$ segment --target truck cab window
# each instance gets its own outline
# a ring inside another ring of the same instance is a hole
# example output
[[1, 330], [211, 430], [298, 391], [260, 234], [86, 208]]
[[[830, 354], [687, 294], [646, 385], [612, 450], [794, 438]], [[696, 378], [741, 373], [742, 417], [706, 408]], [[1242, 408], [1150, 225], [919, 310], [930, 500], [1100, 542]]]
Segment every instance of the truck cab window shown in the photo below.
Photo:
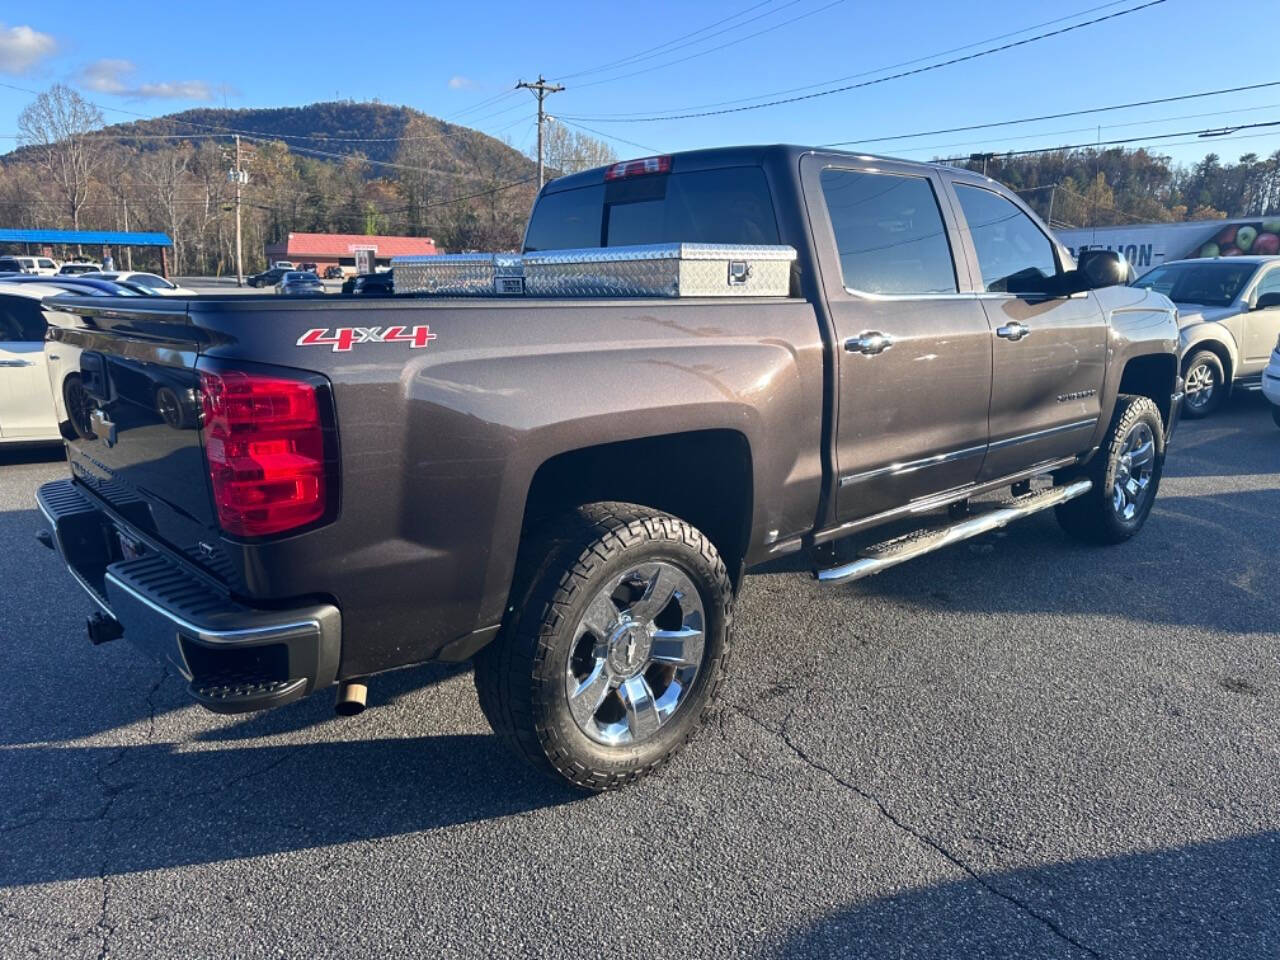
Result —
[[957, 183], [955, 189], [974, 244], [985, 290], [989, 292], [1030, 292], [1042, 289], [1044, 279], [1057, 275], [1058, 265], [1051, 241], [1025, 213], [1007, 199], [989, 190]]
[[958, 288], [951, 249], [934, 191], [926, 178], [827, 168], [821, 172], [821, 185], [833, 228], [846, 289], [878, 294], [917, 295], [956, 293]]

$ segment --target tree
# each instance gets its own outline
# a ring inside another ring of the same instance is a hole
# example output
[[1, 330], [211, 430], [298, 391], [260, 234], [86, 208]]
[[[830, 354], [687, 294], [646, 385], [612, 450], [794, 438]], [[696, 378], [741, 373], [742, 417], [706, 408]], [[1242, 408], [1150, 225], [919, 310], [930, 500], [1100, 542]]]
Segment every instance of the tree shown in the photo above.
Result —
[[588, 135], [572, 131], [562, 124], [551, 121], [544, 130], [544, 159], [547, 167], [563, 175], [610, 164], [617, 161], [617, 153], [607, 144]]
[[90, 133], [104, 125], [101, 111], [64, 84], [55, 84], [49, 91], [39, 94], [34, 102], [24, 109], [18, 119], [20, 142], [38, 150], [52, 182], [57, 187], [74, 229], [79, 229], [81, 211], [88, 199], [93, 175], [103, 156], [103, 141], [94, 138]]

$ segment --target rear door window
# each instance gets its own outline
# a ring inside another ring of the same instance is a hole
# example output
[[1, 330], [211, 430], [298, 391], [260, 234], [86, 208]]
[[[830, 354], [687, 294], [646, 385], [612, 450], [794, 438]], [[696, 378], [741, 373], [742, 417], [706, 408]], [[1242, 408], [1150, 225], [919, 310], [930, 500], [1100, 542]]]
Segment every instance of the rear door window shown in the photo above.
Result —
[[680, 242], [771, 245], [779, 243], [779, 232], [766, 176], [760, 167], [736, 167], [711, 170], [632, 177], [546, 195], [536, 205], [526, 237], [525, 251]]
[[37, 301], [29, 298], [16, 296], [0, 296], [0, 342], [39, 342], [44, 340], [47, 324]]
[[923, 177], [828, 168], [821, 173], [821, 185], [835, 237], [845, 287], [850, 290], [885, 295], [923, 295], [955, 293], [958, 289], [953, 257], [936, 195], [929, 180]]

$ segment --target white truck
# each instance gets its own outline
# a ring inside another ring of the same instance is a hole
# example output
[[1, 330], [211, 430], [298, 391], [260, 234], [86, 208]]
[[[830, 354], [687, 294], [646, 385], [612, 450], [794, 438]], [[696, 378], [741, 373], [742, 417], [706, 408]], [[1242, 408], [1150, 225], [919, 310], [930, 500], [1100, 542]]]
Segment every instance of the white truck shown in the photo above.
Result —
[[1243, 218], [1161, 223], [1142, 223], [1114, 226], [1056, 230], [1056, 234], [1076, 258], [1084, 250], [1113, 250], [1122, 254], [1139, 276], [1157, 266], [1170, 261], [1204, 257], [1227, 257], [1247, 254], [1260, 255], [1280, 255], [1280, 217], [1247, 217]]

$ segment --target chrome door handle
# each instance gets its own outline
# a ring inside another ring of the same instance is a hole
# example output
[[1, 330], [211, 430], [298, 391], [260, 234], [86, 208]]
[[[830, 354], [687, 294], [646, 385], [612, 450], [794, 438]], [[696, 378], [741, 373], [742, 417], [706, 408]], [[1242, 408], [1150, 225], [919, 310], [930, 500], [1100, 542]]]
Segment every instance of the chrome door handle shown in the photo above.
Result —
[[891, 347], [895, 340], [890, 336], [877, 331], [869, 331], [861, 334], [857, 337], [846, 340], [844, 345], [845, 351], [853, 353], [860, 353], [866, 355], [878, 355]]
[[23, 367], [33, 365], [33, 362], [21, 359], [5, 359], [0, 361], [0, 367]]
[[1030, 328], [1018, 321], [1014, 321], [1006, 325], [999, 327], [996, 331], [997, 336], [1015, 342], [1020, 340], [1029, 335], [1031, 332]]

